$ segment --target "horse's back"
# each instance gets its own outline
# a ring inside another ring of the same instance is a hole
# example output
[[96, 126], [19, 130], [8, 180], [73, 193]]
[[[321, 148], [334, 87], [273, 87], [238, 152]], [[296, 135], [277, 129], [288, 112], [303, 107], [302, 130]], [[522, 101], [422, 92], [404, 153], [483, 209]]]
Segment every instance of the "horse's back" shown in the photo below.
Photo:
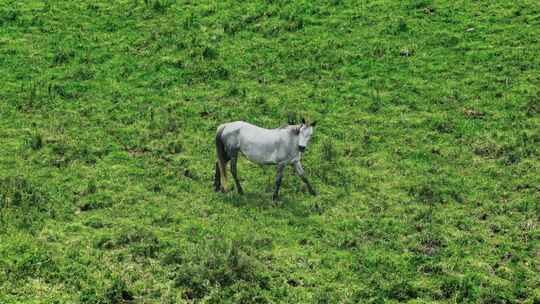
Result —
[[242, 121], [231, 122], [223, 124], [218, 127], [218, 131], [221, 130], [223, 138], [231, 144], [235, 146], [246, 144], [254, 145], [260, 144], [264, 145], [273, 144], [279, 141], [280, 131], [275, 129], [267, 129]]
[[251, 135], [249, 134], [257, 135], [257, 134], [261, 135], [265, 135], [270, 134], [276, 131], [272, 129], [266, 129], [249, 123], [244, 121], [235, 121], [231, 122], [222, 124], [218, 127], [218, 131], [222, 130], [225, 137], [227, 134], [236, 133], [246, 135]]

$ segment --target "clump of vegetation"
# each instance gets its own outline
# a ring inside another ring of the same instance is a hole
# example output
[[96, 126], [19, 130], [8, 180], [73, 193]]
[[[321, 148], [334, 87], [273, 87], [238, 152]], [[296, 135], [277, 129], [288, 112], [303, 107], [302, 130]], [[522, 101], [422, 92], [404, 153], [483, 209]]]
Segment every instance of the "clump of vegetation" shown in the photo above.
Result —
[[159, 13], [163, 13], [168, 9], [174, 4], [175, 4], [175, 0], [144, 0], [144, 4], [149, 8]]
[[[221, 288], [247, 288], [255, 290], [268, 288], [269, 278], [265, 272], [263, 264], [254, 256], [250, 249], [243, 246], [237, 242], [230, 242], [222, 240], [218, 241], [216, 240], [204, 245], [193, 248], [197, 254], [188, 253], [189, 260], [185, 261], [181, 260], [172, 260], [180, 262], [174, 270], [174, 281], [176, 286], [185, 288], [184, 297], [189, 300], [200, 299], [213, 293]], [[170, 255], [167, 260], [171, 261]]]
[[0, 222], [2, 225], [0, 231], [8, 231], [9, 226], [13, 225], [19, 229], [34, 231], [40, 228], [46, 218], [54, 218], [55, 214], [55, 210], [50, 200], [49, 195], [38, 186], [21, 176], [0, 178]]

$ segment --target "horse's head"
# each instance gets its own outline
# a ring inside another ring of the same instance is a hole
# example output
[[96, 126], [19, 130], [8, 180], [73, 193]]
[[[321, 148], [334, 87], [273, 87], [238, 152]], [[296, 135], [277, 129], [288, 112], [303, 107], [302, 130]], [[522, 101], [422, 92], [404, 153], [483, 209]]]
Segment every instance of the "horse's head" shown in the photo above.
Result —
[[304, 118], [303, 117], [302, 122], [302, 123], [299, 128], [298, 134], [299, 138], [299, 142], [298, 147], [300, 152], [304, 152], [310, 140], [313, 133], [313, 128], [315, 127], [316, 123], [317, 122], [308, 123], [306, 122]]

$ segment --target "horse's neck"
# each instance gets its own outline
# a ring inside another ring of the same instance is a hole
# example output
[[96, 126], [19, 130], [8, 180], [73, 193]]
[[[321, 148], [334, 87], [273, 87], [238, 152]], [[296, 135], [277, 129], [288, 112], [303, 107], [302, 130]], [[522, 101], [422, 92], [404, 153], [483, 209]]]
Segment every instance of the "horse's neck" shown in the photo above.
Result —
[[288, 135], [291, 141], [296, 143], [297, 141], [298, 143], [299, 134], [298, 129], [299, 131], [299, 126], [293, 126], [295, 125], [291, 126], [287, 129]]
[[292, 144], [293, 145], [297, 143], [298, 142], [299, 134], [298, 129], [299, 131], [300, 125], [284, 125], [279, 128], [275, 129], [274, 130], [282, 134], [279, 136], [283, 138], [283, 136], [288, 139], [287, 140], [288, 144]]

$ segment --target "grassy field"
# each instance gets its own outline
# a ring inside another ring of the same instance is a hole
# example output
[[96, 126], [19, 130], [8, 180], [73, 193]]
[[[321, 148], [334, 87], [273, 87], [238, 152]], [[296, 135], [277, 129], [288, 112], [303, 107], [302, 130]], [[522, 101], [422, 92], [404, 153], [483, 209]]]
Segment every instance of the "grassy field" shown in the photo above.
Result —
[[[540, 303], [540, 4], [535, 0], [503, 1], [388, 0], [246, 1], [135, 0], [115, 1], [0, 1], [0, 303]], [[269, 128], [281, 126], [290, 114], [319, 121], [313, 140], [304, 158], [305, 170], [320, 195], [312, 198], [290, 168], [286, 171], [279, 204], [272, 203], [275, 169], [240, 160], [239, 171], [246, 195], [214, 193], [212, 187], [215, 157], [214, 136], [218, 124], [242, 119]]]

